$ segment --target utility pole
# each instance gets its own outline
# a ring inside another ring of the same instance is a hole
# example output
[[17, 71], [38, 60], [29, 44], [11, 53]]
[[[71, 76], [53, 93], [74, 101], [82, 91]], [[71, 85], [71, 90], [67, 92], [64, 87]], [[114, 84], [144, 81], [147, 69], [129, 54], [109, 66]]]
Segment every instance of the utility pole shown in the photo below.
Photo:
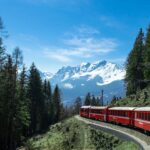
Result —
[[102, 89], [101, 91], [101, 97], [102, 107], [104, 105], [103, 100], [103, 95], [104, 91]]

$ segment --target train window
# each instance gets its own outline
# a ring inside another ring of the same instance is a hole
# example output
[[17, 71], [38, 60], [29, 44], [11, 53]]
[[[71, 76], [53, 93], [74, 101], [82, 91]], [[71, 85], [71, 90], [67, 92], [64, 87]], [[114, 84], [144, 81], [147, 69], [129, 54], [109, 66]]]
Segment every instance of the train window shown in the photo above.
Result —
[[150, 113], [148, 113], [148, 121], [150, 121]]
[[125, 117], [125, 112], [121, 112], [124, 113], [121, 115]]
[[125, 112], [123, 112], [123, 116], [125, 117]]
[[140, 113], [136, 112], [136, 118], [139, 118], [139, 114]]
[[144, 120], [144, 113], [142, 113], [142, 120]]
[[139, 113], [139, 119], [141, 119], [141, 113]]
[[122, 111], [118, 111], [118, 116], [122, 116]]
[[139, 114], [139, 118], [138, 116], [139, 120], [141, 117], [141, 113], [137, 113]]
[[147, 113], [145, 113], [145, 120], [147, 120]]
[[124, 112], [122, 111], [120, 111], [120, 116], [124, 116]]

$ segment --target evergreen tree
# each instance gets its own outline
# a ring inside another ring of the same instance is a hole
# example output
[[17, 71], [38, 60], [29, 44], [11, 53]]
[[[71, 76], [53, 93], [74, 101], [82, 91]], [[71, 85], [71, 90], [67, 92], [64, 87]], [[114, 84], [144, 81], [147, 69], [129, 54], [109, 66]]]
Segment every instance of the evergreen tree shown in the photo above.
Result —
[[53, 108], [52, 97], [52, 93], [50, 81], [48, 81], [47, 84], [47, 93], [48, 99], [47, 103], [48, 111], [47, 110], [48, 116], [48, 125], [52, 123], [53, 115]]
[[96, 99], [96, 106], [102, 106], [102, 103], [100, 98], [98, 96]]
[[126, 75], [125, 79], [127, 86], [127, 92], [126, 94], [128, 95], [136, 93], [137, 90], [139, 89], [143, 89], [144, 85], [143, 84], [144, 77], [143, 76], [143, 48], [144, 50], [143, 39], [144, 35], [142, 29], [140, 29], [139, 33], [135, 41], [134, 46], [128, 57], [126, 67]]
[[96, 99], [94, 95], [92, 95], [91, 104], [93, 106], [97, 106]]
[[31, 135], [38, 132], [42, 130], [41, 127], [42, 129], [42, 120], [44, 109], [44, 104], [42, 88], [42, 83], [41, 78], [39, 72], [35, 66], [34, 63], [31, 65], [29, 79], [28, 84], [28, 88], [27, 93], [30, 105], [29, 107], [30, 111], [31, 122], [30, 124], [29, 131]]
[[88, 105], [86, 106], [91, 105], [91, 97], [90, 93], [87, 93], [86, 97], [85, 98], [84, 105]]
[[114, 95], [111, 101], [111, 103], [112, 105], [116, 103], [118, 99], [116, 99], [118, 98]]
[[5, 49], [3, 44], [3, 40], [2, 36], [3, 38], [2, 34], [4, 27], [3, 28], [3, 23], [1, 17], [0, 18], [0, 72], [4, 63], [5, 57], [6, 59]]
[[2, 142], [0, 145], [2, 150], [13, 149], [11, 150], [15, 149], [16, 145], [15, 143], [16, 139], [16, 128], [15, 130], [16, 124], [15, 125], [16, 115], [16, 105], [17, 105], [14, 93], [16, 92], [14, 88], [15, 83], [14, 76], [14, 69], [12, 59], [10, 55], [9, 55], [7, 59], [7, 61], [4, 67], [4, 70], [2, 75], [4, 84], [1, 90], [2, 97], [1, 101], [2, 105], [1, 118], [2, 122], [1, 120], [0, 125], [1, 123], [0, 127], [1, 139], [0, 141]]
[[144, 78], [148, 86], [150, 83], [150, 25], [149, 25], [146, 36], [145, 45], [144, 60], [144, 67], [145, 65], [144, 70]]
[[60, 91], [58, 86], [57, 84], [54, 90], [53, 96], [53, 100], [54, 114], [54, 122], [58, 122], [60, 120], [61, 112], [61, 102]]
[[26, 74], [25, 67], [23, 67], [22, 72], [21, 72], [18, 84], [18, 100], [19, 98], [18, 106], [17, 111], [18, 109], [18, 119], [20, 131], [19, 134], [20, 132], [20, 136], [22, 136], [26, 137], [28, 134], [28, 129], [30, 122], [29, 104], [29, 102], [27, 98], [27, 78]]
[[44, 100], [44, 105], [45, 103], [44, 110], [43, 119], [42, 123], [43, 129], [47, 129], [47, 127], [51, 124], [53, 115], [52, 104], [52, 99], [51, 86], [49, 81], [44, 80], [43, 88]]
[[77, 97], [74, 103], [74, 112], [75, 114], [79, 114], [80, 109], [82, 105], [82, 101], [80, 97]]

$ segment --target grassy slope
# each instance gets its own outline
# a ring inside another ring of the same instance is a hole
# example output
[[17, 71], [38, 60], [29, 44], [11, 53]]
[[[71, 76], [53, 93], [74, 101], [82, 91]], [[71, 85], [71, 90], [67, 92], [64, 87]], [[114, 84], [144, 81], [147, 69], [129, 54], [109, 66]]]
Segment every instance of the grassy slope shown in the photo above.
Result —
[[[116, 106], [136, 106], [134, 107], [140, 106], [138, 107], [146, 106], [150, 106], [150, 87], [146, 88], [144, 90], [140, 91], [138, 91], [136, 95], [132, 95], [128, 97], [122, 99], [118, 101], [113, 105]], [[144, 95], [145, 91], [147, 93], [147, 97], [145, 100], [145, 93]]]
[[82, 122], [81, 122], [74, 118], [70, 118], [60, 123], [58, 123], [50, 127], [49, 131], [46, 134], [34, 137], [29, 140], [26, 144], [27, 149], [32, 150], [68, 150], [73, 149], [78, 150], [82, 149], [83, 150], [99, 150], [97, 149], [104, 150], [139, 150], [137, 146], [133, 143], [119, 140], [118, 138], [100, 131], [94, 129], [87, 125]]

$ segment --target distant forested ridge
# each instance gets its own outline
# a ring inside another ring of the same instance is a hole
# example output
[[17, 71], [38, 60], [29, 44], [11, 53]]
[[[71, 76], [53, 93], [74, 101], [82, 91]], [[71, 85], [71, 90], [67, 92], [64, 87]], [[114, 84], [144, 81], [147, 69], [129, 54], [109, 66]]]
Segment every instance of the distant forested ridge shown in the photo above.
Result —
[[[4, 45], [3, 40], [6, 36], [4, 30], [2, 19], [0, 17], [0, 150], [14, 150], [28, 137], [44, 131], [48, 128], [48, 126], [64, 118], [64, 110], [63, 106], [61, 102], [61, 97], [59, 88], [57, 84], [52, 93], [50, 82], [45, 80], [44, 83], [41, 79], [40, 74], [34, 63], [31, 65], [28, 77], [26, 73], [26, 68], [23, 62], [23, 58], [22, 53], [19, 47], [16, 47], [11, 55], [6, 53], [6, 49]], [[20, 72], [21, 69], [21, 74]]]

